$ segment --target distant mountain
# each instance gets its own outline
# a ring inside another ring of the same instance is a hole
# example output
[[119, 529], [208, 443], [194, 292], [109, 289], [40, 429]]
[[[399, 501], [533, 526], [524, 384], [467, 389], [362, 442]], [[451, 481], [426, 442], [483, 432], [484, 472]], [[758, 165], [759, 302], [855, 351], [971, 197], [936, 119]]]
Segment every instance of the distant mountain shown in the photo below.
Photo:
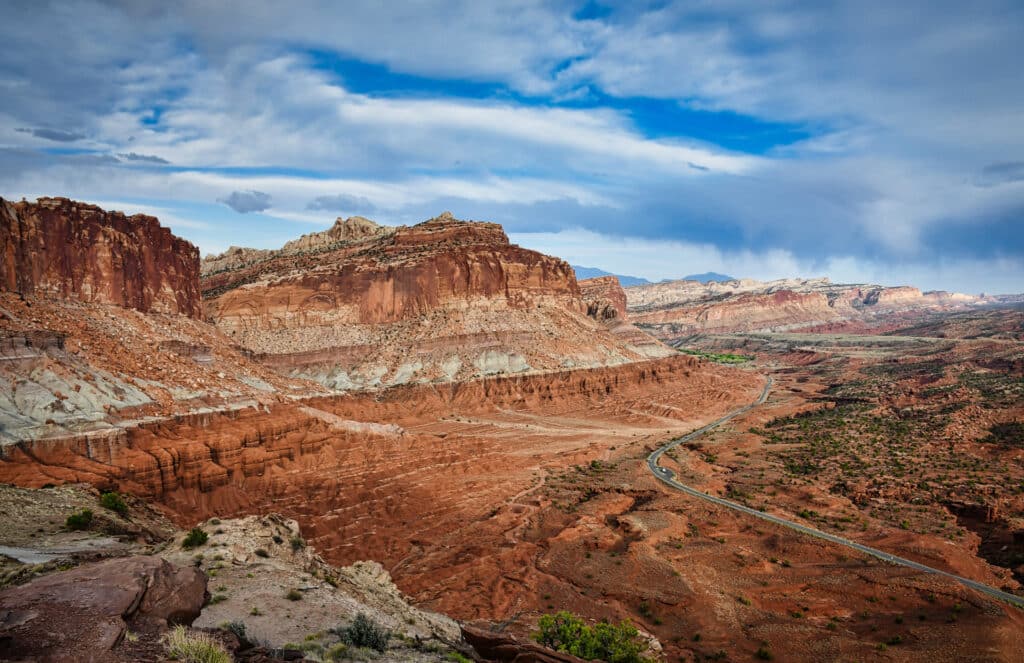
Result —
[[578, 280], [600, 277], [601, 276], [616, 276], [623, 287], [627, 287], [650, 284], [651, 282], [644, 278], [625, 275], [614, 274], [597, 268], [587, 267], [572, 265]]
[[719, 283], [736, 280], [734, 277], [714, 272], [705, 272], [705, 273], [689, 275], [682, 278], [684, 280], [697, 281], [703, 283], [707, 283], [711, 281], [719, 282]]

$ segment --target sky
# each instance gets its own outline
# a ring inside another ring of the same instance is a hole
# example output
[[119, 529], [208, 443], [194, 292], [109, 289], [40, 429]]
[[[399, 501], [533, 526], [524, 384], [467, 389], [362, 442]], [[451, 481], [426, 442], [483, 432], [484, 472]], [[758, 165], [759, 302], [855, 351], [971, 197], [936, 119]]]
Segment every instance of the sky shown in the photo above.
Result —
[[57, 2], [6, 0], [0, 7], [0, 196], [15, 199], [61, 195], [132, 213], [149, 213], [209, 254], [237, 245], [270, 248], [354, 214], [392, 225], [417, 223], [449, 209], [458, 218], [501, 222], [514, 242], [584, 265], [656, 280], [707, 271], [764, 279], [802, 276], [972, 292], [1024, 292], [1024, 4], [1018, 0], [965, 2], [728, 0], [684, 2], [295, 1]]

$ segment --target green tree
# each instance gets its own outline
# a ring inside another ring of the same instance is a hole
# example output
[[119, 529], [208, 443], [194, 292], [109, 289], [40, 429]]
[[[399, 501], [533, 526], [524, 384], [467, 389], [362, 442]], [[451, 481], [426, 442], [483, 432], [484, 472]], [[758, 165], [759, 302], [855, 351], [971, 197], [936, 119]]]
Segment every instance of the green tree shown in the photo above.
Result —
[[588, 660], [602, 660], [611, 663], [648, 663], [649, 659], [640, 655], [648, 647], [640, 638], [637, 630], [627, 619], [617, 625], [602, 622], [589, 627], [578, 617], [566, 611], [561, 611], [553, 615], [543, 615], [539, 621], [539, 631], [533, 635], [535, 639], [541, 645]]

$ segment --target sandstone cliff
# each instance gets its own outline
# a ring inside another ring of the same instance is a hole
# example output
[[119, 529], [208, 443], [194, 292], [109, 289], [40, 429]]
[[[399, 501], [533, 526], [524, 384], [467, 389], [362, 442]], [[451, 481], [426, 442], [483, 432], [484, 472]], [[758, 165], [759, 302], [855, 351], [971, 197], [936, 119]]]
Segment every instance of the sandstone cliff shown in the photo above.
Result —
[[934, 309], [948, 309], [987, 303], [989, 298], [937, 292], [922, 293], [919, 289], [905, 286], [892, 287], [858, 284], [834, 284], [825, 278], [813, 279], [788, 279], [766, 282], [744, 279], [724, 282], [671, 281], [628, 288], [626, 294], [630, 318], [635, 323], [665, 339], [701, 333], [719, 333], [833, 328], [879, 321], [889, 316], [906, 312]]
[[0, 289], [25, 295], [46, 294], [96, 303], [113, 304], [146, 312], [176, 313], [199, 319], [202, 314], [199, 289], [199, 253], [193, 245], [174, 236], [153, 217], [142, 215], [126, 216], [119, 212], [106, 212], [95, 206], [59, 198], [41, 198], [34, 203], [0, 201]]
[[628, 319], [626, 294], [616, 276], [604, 276], [580, 281], [579, 284], [588, 316], [602, 324], [613, 334], [619, 338], [632, 349], [648, 357], [660, 357], [672, 355], [675, 351], [633, 325]]
[[600, 321], [605, 321], [617, 318], [624, 320], [627, 318], [627, 297], [616, 276], [603, 276], [579, 281], [579, 285], [585, 302], [586, 302], [588, 315]]
[[360, 218], [337, 222], [332, 229], [297, 240], [282, 249], [232, 268], [222, 255], [210, 260], [203, 279], [207, 316], [217, 327], [268, 365], [289, 376], [311, 378], [333, 388], [373, 387], [415, 382], [456, 380], [495, 374], [609, 365], [643, 359], [646, 355], [589, 317], [572, 269], [565, 261], [512, 245], [498, 224], [459, 221], [447, 213], [412, 227], [384, 228]]

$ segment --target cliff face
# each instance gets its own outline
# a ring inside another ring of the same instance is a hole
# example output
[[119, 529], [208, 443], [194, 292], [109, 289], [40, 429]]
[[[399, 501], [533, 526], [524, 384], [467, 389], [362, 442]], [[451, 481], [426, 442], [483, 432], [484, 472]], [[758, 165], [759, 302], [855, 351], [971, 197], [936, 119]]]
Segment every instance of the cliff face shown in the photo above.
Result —
[[600, 321], [604, 321], [618, 318], [623, 320], [627, 319], [627, 297], [616, 276], [604, 276], [578, 281], [586, 305], [588, 315]]
[[858, 325], [878, 322], [889, 316], [916, 310], [945, 309], [984, 303], [987, 298], [943, 293], [922, 293], [918, 288], [852, 284], [833, 284], [827, 279], [787, 279], [768, 282], [745, 280], [703, 284], [693, 281], [676, 281], [633, 287], [626, 290], [630, 319], [665, 339], [701, 333], [720, 333], [832, 328], [838, 325]]
[[587, 315], [603, 325], [606, 329], [634, 350], [648, 357], [664, 357], [676, 353], [673, 349], [665, 345], [652, 336], [640, 330], [630, 322], [627, 316], [627, 302], [625, 293], [616, 276], [606, 276], [583, 280], [579, 282]]
[[41, 198], [36, 203], [0, 201], [0, 289], [26, 295], [39, 294], [94, 303], [113, 304], [146, 312], [175, 313], [197, 318], [202, 316], [199, 286], [199, 253], [192, 244], [174, 236], [153, 217], [103, 211], [98, 207], [61, 198]]
[[415, 226], [385, 229], [362, 218], [340, 221], [330, 230], [301, 238], [262, 258], [248, 253], [249, 260], [232, 268], [225, 255], [208, 260], [203, 283], [208, 318], [235, 341], [284, 374], [314, 379], [333, 388], [370, 387], [415, 382], [464, 379], [494, 374], [606, 365], [638, 360], [645, 357], [585, 314], [586, 309], [571, 266], [562, 260], [512, 245], [499, 224], [457, 221], [448, 213]]

